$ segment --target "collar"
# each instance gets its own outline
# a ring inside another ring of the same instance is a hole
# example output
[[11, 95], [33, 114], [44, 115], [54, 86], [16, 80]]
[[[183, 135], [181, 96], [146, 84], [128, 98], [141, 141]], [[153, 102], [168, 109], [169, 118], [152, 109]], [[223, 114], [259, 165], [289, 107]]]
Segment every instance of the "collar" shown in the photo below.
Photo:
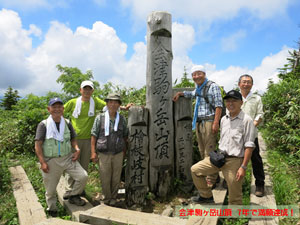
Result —
[[234, 117], [230, 117], [230, 116], [229, 112], [226, 116], [226, 118], [231, 120], [240, 119], [242, 120], [244, 116], [244, 111], [243, 113], [242, 109], [238, 115]]
[[244, 101], [248, 100], [252, 97], [253, 93], [250, 89], [250, 91], [246, 97], [247, 98], [241, 97], [243, 98], [243, 102]]

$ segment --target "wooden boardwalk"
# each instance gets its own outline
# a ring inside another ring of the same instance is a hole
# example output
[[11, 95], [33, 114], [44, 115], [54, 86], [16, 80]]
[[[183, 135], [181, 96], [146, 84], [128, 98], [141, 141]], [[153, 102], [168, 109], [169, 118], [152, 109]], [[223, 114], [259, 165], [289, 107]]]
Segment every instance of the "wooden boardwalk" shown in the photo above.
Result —
[[[264, 165], [265, 179], [265, 195], [262, 197], [256, 197], [254, 193], [255, 193], [255, 179], [252, 173], [252, 177], [251, 182], [251, 187], [250, 204], [252, 205], [256, 205], [269, 207], [272, 206], [276, 206], [276, 204], [275, 195], [273, 194], [271, 177], [270, 176], [268, 172], [267, 154], [266, 149], [266, 145], [263, 139], [259, 133], [259, 138], [258, 136], [260, 149], [260, 154], [263, 160]], [[267, 224], [268, 225], [272, 225], [279, 224], [279, 222], [278, 218], [273, 218], [271, 219], [252, 219], [249, 221], [249, 225], [263, 225]]]

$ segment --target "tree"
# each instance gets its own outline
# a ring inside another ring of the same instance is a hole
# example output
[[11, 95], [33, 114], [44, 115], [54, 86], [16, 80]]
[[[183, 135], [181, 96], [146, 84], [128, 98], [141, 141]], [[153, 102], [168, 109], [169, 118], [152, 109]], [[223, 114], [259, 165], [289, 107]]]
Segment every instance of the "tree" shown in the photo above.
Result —
[[[59, 65], [56, 66], [58, 70], [58, 71], [62, 73], [56, 81], [58, 83], [62, 84], [63, 86], [62, 90], [68, 95], [68, 97], [72, 98], [80, 96], [80, 84], [85, 80], [90, 80], [93, 82], [95, 91], [96, 90], [98, 90], [100, 86], [98, 82], [91, 79], [93, 79], [93, 75], [91, 70], [88, 70], [84, 75], [78, 68], [74, 67], [64, 67], [59, 64]], [[94, 94], [96, 93], [98, 92], [94, 92]]]
[[14, 89], [10, 86], [9, 86], [5, 94], [3, 99], [1, 100], [2, 102], [0, 104], [5, 110], [12, 110], [12, 106], [17, 104], [18, 101], [20, 97], [17, 90], [12, 90]]
[[266, 136], [266, 140], [270, 148], [276, 148], [290, 155], [294, 155], [298, 160], [299, 165], [300, 153], [299, 147], [300, 145], [300, 136], [299, 132], [300, 128], [300, 88], [299, 90], [300, 82], [300, 66], [297, 62], [299, 59], [299, 51], [294, 50], [294, 51], [289, 53], [291, 57], [287, 58], [288, 62], [284, 67], [280, 69], [280, 73], [278, 76], [280, 79], [278, 83], [271, 82], [270, 80], [267, 91], [262, 98], [264, 104], [265, 112], [264, 118], [267, 135]]
[[187, 77], [188, 73], [186, 71], [186, 67], [184, 67], [184, 71], [183, 76], [181, 79], [181, 82], [179, 84], [175, 84], [177, 83], [177, 79], [175, 80], [174, 85], [175, 85], [174, 88], [192, 87], [195, 87], [195, 85], [193, 81]]

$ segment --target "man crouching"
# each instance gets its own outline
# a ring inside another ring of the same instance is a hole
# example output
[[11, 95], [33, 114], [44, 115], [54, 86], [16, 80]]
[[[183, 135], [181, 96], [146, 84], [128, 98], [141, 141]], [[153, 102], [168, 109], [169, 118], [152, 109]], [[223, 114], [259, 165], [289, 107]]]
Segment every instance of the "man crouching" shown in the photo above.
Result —
[[228, 201], [230, 205], [242, 205], [242, 187], [243, 177], [245, 176], [245, 172], [253, 150], [255, 146], [254, 142], [255, 136], [255, 128], [251, 117], [245, 114], [241, 109], [243, 103], [241, 94], [237, 91], [231, 89], [224, 98], [226, 107], [229, 113], [221, 119], [220, 133], [219, 150], [226, 156], [224, 165], [220, 168], [213, 165], [210, 161], [210, 156], [192, 166], [191, 169], [193, 181], [199, 192], [198, 196], [192, 198], [192, 201], [196, 203], [212, 203], [214, 202], [211, 188], [208, 187], [205, 180], [205, 176], [212, 174], [221, 170], [227, 183], [229, 195]]
[[[48, 208], [46, 209], [51, 216], [56, 216], [57, 212], [56, 200], [56, 188], [61, 176], [65, 172], [67, 173], [76, 181], [71, 192], [71, 196], [69, 199], [69, 203], [79, 206], [83, 206], [87, 203], [78, 196], [83, 190], [86, 184], [88, 177], [87, 173], [77, 161], [80, 154], [80, 149], [79, 149], [75, 138], [76, 134], [70, 122], [65, 120], [63, 116], [64, 108], [62, 100], [59, 98], [52, 98], [49, 102], [47, 109], [50, 115], [47, 119], [40, 122], [37, 128], [35, 140], [35, 151], [40, 163], [44, 183], [46, 191], [45, 195]], [[76, 150], [73, 154], [72, 152], [72, 147]]]

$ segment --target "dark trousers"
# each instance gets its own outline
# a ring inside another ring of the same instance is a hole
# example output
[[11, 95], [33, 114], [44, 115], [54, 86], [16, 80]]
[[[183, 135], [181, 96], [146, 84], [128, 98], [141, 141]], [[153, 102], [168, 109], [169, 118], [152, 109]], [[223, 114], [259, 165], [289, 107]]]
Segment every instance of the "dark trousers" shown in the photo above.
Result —
[[264, 186], [265, 174], [264, 175], [263, 162], [259, 152], [260, 151], [258, 142], [258, 138], [255, 139], [255, 144], [256, 146], [252, 153], [251, 162], [252, 162], [253, 174], [255, 178], [255, 185], [258, 186]]

